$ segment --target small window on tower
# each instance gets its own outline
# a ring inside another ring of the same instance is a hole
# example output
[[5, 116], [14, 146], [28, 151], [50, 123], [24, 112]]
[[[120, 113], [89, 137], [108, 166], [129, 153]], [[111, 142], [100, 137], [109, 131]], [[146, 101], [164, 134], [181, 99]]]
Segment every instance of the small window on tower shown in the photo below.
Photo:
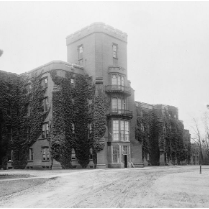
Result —
[[78, 60], [82, 60], [83, 58], [83, 45], [80, 45], [78, 48]]
[[118, 46], [115, 44], [113, 44], [113, 58], [117, 59], [118, 57]]

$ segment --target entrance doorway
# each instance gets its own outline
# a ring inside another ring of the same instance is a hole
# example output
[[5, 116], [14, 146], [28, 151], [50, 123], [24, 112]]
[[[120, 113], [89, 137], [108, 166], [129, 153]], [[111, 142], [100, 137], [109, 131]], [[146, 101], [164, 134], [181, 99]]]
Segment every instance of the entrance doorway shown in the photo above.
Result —
[[124, 155], [124, 168], [127, 168], [127, 155]]

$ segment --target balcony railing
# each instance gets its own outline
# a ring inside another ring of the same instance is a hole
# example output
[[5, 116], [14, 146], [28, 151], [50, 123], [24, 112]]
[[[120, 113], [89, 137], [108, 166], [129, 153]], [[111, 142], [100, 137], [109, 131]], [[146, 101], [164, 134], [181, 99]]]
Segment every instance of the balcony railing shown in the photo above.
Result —
[[105, 91], [108, 93], [111, 92], [115, 92], [127, 94], [129, 97], [131, 94], [131, 88], [127, 86], [117, 85], [109, 85], [105, 87]]
[[109, 110], [107, 114], [108, 117], [114, 116], [117, 117], [128, 118], [130, 119], [134, 116], [133, 115], [132, 111], [123, 109], [115, 109], [113, 108]]

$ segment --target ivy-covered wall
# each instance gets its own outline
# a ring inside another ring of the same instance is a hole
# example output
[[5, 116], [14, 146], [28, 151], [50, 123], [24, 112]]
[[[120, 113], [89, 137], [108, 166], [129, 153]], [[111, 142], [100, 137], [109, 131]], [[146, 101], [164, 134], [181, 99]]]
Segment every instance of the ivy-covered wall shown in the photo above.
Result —
[[53, 116], [51, 131], [51, 147], [52, 157], [61, 163], [62, 168], [72, 168], [71, 159], [71, 155], [72, 149], [74, 149], [79, 164], [84, 168], [89, 164], [90, 148], [92, 151], [94, 162], [96, 165], [96, 153], [102, 149], [103, 149], [103, 145], [99, 143], [100, 138], [104, 135], [106, 119], [105, 114], [103, 94], [95, 94], [95, 90], [96, 88], [91, 79], [91, 78], [85, 75], [75, 74], [68, 72], [62, 77], [58, 75], [56, 70], [52, 70], [50, 74], [55, 85], [58, 89], [53, 91], [52, 105], [53, 107]]
[[[26, 74], [18, 75], [0, 71], [0, 111], [1, 109], [0, 140], [1, 145], [0, 148], [0, 163], [3, 168], [6, 168], [8, 160], [12, 160], [14, 168], [25, 168], [27, 163], [28, 155], [28, 150], [31, 145], [35, 142], [41, 133], [42, 129], [42, 124], [47, 116], [48, 112], [43, 113], [43, 107], [41, 102], [44, 96], [45, 89], [41, 86], [41, 75], [36, 75], [30, 79]], [[31, 88], [29, 90], [28, 85], [30, 81]], [[30, 106], [30, 115], [28, 109]]]
[[[135, 131], [136, 139], [142, 143], [142, 149], [143, 157], [148, 161], [150, 165], [158, 165], [161, 163], [166, 164], [171, 163], [176, 164], [180, 164], [186, 161], [188, 162], [190, 151], [188, 148], [189, 145], [184, 143], [184, 128], [183, 124], [177, 117], [173, 112], [174, 111], [168, 107], [163, 109], [153, 107], [149, 109], [144, 108], [140, 106], [137, 109], [137, 116], [136, 127]], [[161, 154], [163, 158], [163, 163], [160, 159]]]

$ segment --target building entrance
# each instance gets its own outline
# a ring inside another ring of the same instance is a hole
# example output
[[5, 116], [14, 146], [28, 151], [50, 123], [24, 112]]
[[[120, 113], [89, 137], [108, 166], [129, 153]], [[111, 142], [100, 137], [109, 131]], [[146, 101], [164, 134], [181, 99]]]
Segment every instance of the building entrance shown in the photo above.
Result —
[[127, 168], [127, 155], [124, 155], [124, 168]]

